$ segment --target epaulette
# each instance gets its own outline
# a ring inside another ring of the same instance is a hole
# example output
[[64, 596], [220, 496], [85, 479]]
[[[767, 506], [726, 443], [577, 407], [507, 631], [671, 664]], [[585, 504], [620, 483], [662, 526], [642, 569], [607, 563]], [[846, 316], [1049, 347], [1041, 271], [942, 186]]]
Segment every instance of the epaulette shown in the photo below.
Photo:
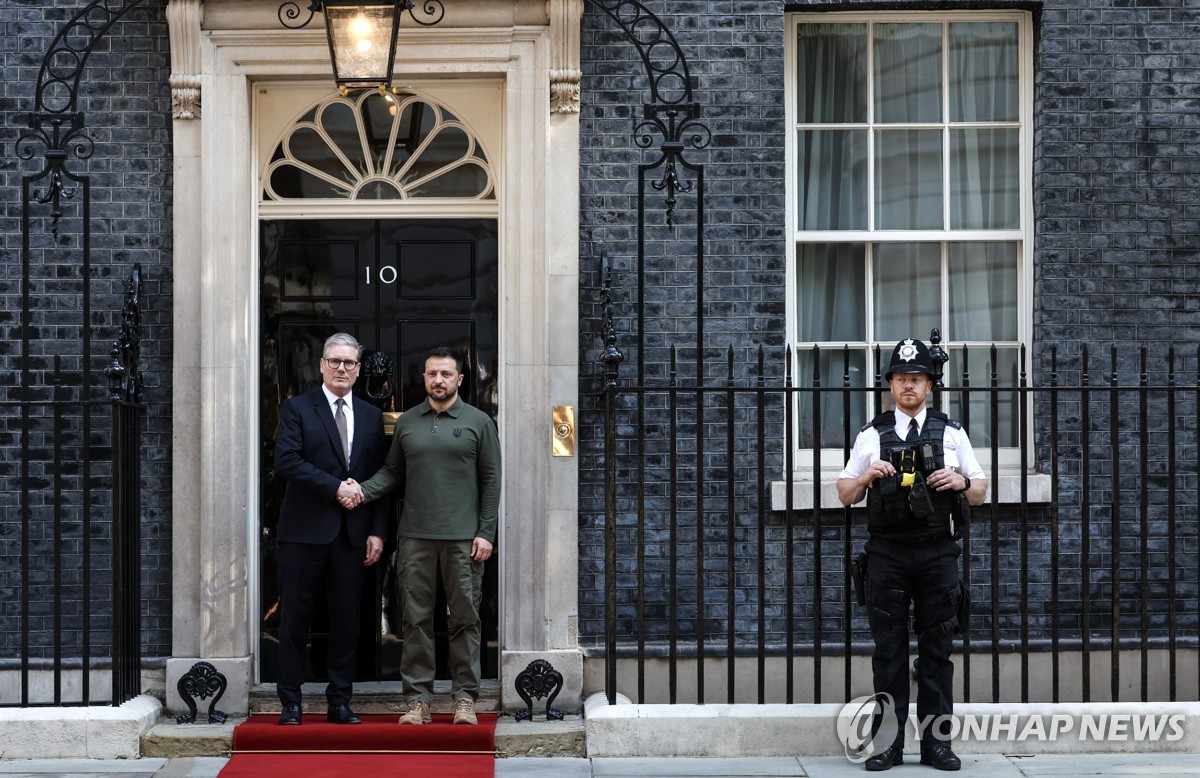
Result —
[[960, 430], [962, 429], [961, 423], [951, 418], [943, 412], [932, 409], [927, 409], [927, 417], [937, 418], [943, 420], [945, 424], [953, 428]]
[[875, 424], [872, 422], [868, 422], [861, 427], [859, 431], [860, 433], [872, 428]]

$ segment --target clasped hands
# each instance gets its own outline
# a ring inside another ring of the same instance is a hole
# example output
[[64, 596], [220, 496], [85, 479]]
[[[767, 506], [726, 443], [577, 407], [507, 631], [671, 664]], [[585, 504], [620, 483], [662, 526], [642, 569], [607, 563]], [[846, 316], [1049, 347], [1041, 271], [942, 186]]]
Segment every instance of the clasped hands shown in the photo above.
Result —
[[337, 501], [346, 509], [352, 509], [363, 503], [365, 498], [360, 484], [351, 478], [348, 478], [339, 485], [336, 497]]

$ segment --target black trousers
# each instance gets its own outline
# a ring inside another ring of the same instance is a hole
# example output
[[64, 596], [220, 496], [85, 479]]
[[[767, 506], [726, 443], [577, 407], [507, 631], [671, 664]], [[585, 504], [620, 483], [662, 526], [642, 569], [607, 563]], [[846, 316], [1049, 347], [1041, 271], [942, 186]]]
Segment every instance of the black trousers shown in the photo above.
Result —
[[344, 524], [337, 538], [329, 544], [278, 543], [277, 552], [280, 594], [280, 613], [277, 692], [282, 704], [301, 703], [301, 687], [305, 679], [305, 654], [316, 598], [323, 595], [327, 598], [330, 631], [326, 668], [329, 682], [325, 692], [329, 705], [348, 704], [352, 695], [352, 684], [355, 671], [361, 591], [364, 578], [365, 551], [350, 544]]
[[[870, 583], [869, 620], [875, 646], [872, 661], [874, 691], [892, 696], [898, 727], [894, 745], [902, 748], [909, 709], [909, 605], [913, 604], [912, 627], [917, 636], [917, 716], [920, 721], [934, 721], [938, 716], [951, 714], [953, 706], [953, 666], [951, 660], [954, 630], [948, 625], [956, 614], [960, 548], [956, 541], [948, 536], [910, 547], [872, 536], [867, 543], [867, 577]], [[937, 741], [932, 724], [922, 732], [922, 746], [927, 747]]]

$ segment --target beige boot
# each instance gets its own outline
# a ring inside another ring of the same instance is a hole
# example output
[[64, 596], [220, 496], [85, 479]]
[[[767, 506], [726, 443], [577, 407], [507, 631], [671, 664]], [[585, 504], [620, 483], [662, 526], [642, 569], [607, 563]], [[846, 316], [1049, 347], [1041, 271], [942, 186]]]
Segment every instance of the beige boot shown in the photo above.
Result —
[[475, 705], [473, 700], [469, 698], [457, 698], [455, 702], [453, 720], [453, 724], [466, 724], [473, 725], [477, 724], [477, 718], [475, 712]]
[[418, 699], [408, 701], [408, 709], [406, 713], [400, 717], [398, 723], [402, 725], [418, 725], [430, 723], [432, 719], [429, 707], [426, 703]]

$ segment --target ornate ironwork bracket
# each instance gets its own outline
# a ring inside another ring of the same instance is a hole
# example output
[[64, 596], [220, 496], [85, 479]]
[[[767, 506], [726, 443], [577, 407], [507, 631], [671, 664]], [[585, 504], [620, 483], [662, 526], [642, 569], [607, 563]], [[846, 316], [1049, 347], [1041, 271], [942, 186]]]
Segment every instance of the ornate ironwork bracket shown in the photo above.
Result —
[[604, 344], [599, 361], [603, 364], [605, 377], [604, 391], [615, 390], [619, 384], [617, 380], [619, 366], [625, 356], [617, 346], [617, 337], [613, 320], [612, 281], [612, 270], [607, 256], [602, 256], [600, 298], [602, 310], [601, 336]]
[[[277, 13], [278, 19], [282, 25], [291, 29], [299, 29], [307, 26], [317, 13], [323, 12], [324, 4], [321, 0], [310, 0], [306, 8], [302, 9], [296, 0], [286, 0], [280, 4]], [[407, 12], [414, 22], [423, 26], [435, 26], [444, 18], [445, 10], [441, 0], [419, 0], [420, 15], [417, 10], [418, 4], [409, 0], [402, 0], [398, 4], [400, 13]], [[308, 14], [302, 21], [297, 21], [306, 10]]]
[[707, 126], [699, 122], [700, 109], [699, 104], [693, 103], [686, 106], [662, 105], [645, 105], [644, 120], [635, 127], [636, 143], [643, 148], [650, 148], [654, 142], [653, 133], [657, 132], [664, 139], [659, 147], [663, 156], [650, 167], [663, 166], [663, 176], [657, 181], [651, 182], [651, 186], [658, 191], [666, 191], [666, 221], [668, 226], [673, 226], [673, 214], [678, 201], [677, 194], [693, 192], [695, 182], [682, 180], [679, 171], [680, 166], [694, 171], [698, 169], [685, 160], [683, 155], [686, 148], [701, 149], [707, 146], [711, 140], [711, 132]]
[[711, 141], [711, 130], [700, 121], [701, 109], [693, 97], [692, 80], [684, 53], [673, 35], [662, 21], [637, 0], [588, 0], [620, 26], [629, 42], [637, 49], [645, 67], [650, 91], [650, 100], [644, 104], [641, 120], [636, 120], [633, 132], [637, 145], [644, 149], [653, 148], [657, 137], [661, 137], [661, 157], [643, 168], [647, 170], [662, 168], [662, 178], [651, 183], [654, 189], [666, 192], [666, 223], [672, 227], [678, 194], [692, 191], [695, 183], [681, 178], [680, 167], [696, 172], [700, 169], [686, 160], [684, 154], [688, 149], [699, 150], [707, 147]]
[[26, 179], [31, 183], [45, 181], [45, 187], [31, 192], [31, 199], [39, 205], [51, 205], [52, 231], [57, 243], [59, 222], [63, 214], [63, 200], [73, 200], [81, 187], [86, 187], [86, 179], [75, 175], [67, 169], [67, 161], [72, 156], [80, 161], [90, 158], [94, 150], [94, 143], [84, 132], [84, 116], [78, 112], [61, 114], [40, 112], [31, 114], [29, 118], [30, 128], [19, 136], [16, 146], [18, 157], [26, 160], [34, 158], [40, 145], [44, 150], [45, 165], [40, 173]]
[[35, 93], [35, 110], [29, 114], [28, 130], [21, 135], [17, 144], [18, 155], [23, 159], [32, 159], [37, 145], [44, 146], [45, 166], [42, 172], [29, 181], [47, 180], [46, 188], [33, 194], [36, 203], [51, 205], [52, 231], [57, 240], [59, 221], [62, 215], [61, 201], [75, 197], [76, 189], [66, 182], [73, 181], [85, 186], [86, 178], [74, 175], [67, 170], [66, 163], [71, 152], [80, 160], [90, 158], [94, 144], [84, 133], [84, 115], [76, 110], [81, 79], [87, 62], [95, 46], [125, 13], [142, 4], [145, 0], [92, 0], [61, 27], [42, 60]]
[[228, 715], [215, 707], [227, 688], [227, 679], [212, 664], [205, 662], [196, 662], [189, 671], [181, 676], [177, 684], [178, 692], [189, 708], [189, 713], [178, 716], [176, 720], [178, 724], [186, 724], [195, 723], [197, 715], [196, 697], [203, 700], [213, 695], [212, 701], [208, 704], [208, 723], [226, 723]]
[[113, 343], [110, 353], [112, 359], [104, 372], [108, 380], [109, 399], [114, 402], [126, 402], [141, 403], [143, 398], [144, 382], [140, 366], [140, 336], [141, 314], [139, 301], [141, 288], [141, 266], [136, 264], [127, 283], [122, 315], [121, 335]]
[[546, 703], [546, 717], [548, 721], [552, 720], [559, 721], [563, 720], [563, 713], [551, 705], [563, 686], [563, 677], [547, 660], [538, 659], [531, 662], [526, 669], [517, 675], [515, 685], [516, 692], [526, 704], [526, 708], [519, 710], [514, 717], [516, 721], [531, 721], [533, 717], [533, 698], [539, 699], [548, 696]]

